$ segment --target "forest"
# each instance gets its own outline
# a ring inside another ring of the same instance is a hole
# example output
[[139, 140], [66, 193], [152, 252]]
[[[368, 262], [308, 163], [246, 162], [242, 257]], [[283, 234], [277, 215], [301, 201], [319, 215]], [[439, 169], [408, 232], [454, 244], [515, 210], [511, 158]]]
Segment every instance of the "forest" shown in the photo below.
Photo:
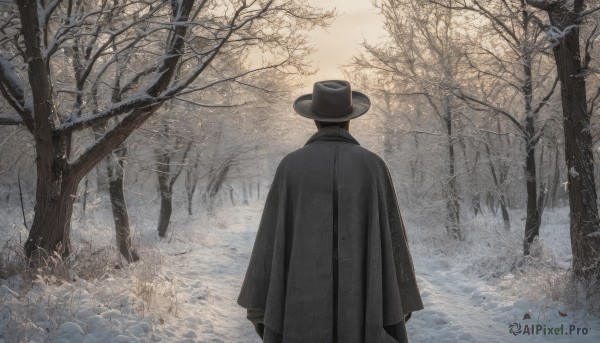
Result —
[[[0, 342], [259, 342], [236, 300], [268, 190], [280, 159], [304, 144], [317, 128], [293, 112], [292, 101], [311, 86], [306, 80], [318, 73], [312, 33], [325, 32], [344, 14], [343, 4], [302, 0], [15, 0], [1, 0], [0, 11]], [[518, 336], [507, 333], [512, 322], [586, 328], [576, 342], [596, 342], [600, 335], [600, 221], [597, 198], [600, 150], [600, 0], [373, 0], [364, 2], [376, 14], [385, 35], [379, 40], [362, 39], [356, 51], [347, 52], [347, 62], [339, 68], [339, 77], [371, 97], [371, 112], [351, 122], [350, 131], [362, 145], [382, 157], [390, 169], [407, 229], [426, 309], [408, 321], [409, 336], [413, 342], [506, 342]], [[446, 298], [453, 284], [458, 288], [456, 298]]]

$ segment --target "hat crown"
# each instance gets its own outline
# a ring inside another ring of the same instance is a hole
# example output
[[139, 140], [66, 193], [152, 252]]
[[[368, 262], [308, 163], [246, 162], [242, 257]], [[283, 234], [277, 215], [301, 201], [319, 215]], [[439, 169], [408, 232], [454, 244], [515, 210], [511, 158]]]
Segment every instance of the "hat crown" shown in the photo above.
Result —
[[344, 80], [329, 80], [325, 81], [316, 82], [313, 87], [312, 102], [311, 108], [315, 113], [332, 117], [342, 117], [352, 113], [353, 108], [352, 99], [352, 90], [349, 82]]
[[370, 107], [370, 100], [365, 94], [352, 90], [349, 82], [344, 80], [327, 80], [316, 82], [313, 87], [313, 93], [300, 96], [294, 102], [293, 106], [295, 111], [299, 114], [310, 119], [326, 122], [341, 122], [356, 118], [367, 112]]

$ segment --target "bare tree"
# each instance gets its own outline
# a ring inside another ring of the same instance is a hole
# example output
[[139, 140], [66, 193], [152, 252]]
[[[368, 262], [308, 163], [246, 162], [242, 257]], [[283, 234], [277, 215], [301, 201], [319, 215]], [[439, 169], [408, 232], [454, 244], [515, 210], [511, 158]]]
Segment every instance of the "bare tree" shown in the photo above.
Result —
[[[586, 9], [585, 0], [527, 0], [528, 4], [546, 12], [550, 25], [543, 24], [551, 40], [557, 72], [561, 83], [561, 92], [565, 146], [565, 156], [568, 173], [568, 186], [571, 222], [570, 223], [571, 242], [573, 257], [573, 271], [578, 276], [588, 276], [600, 270], [600, 220], [598, 215], [596, 187], [595, 185], [590, 118], [593, 107], [588, 105], [586, 85], [586, 75], [590, 72], [589, 67], [592, 58], [589, 52], [597, 25], [583, 45], [583, 52], [580, 40], [580, 33], [585, 17], [599, 10], [600, 7]], [[593, 98], [594, 102], [598, 95]]]
[[[104, 1], [76, 2], [70, 1], [34, 2], [22, 0], [8, 6], [1, 23], [0, 92], [15, 113], [2, 113], [0, 121], [3, 125], [24, 125], [35, 139], [37, 180], [35, 215], [25, 249], [27, 256], [32, 257], [35, 251], [42, 259], [47, 253], [57, 252], [66, 257], [70, 251], [70, 222], [76, 190], [80, 180], [104, 158], [123, 143], [128, 136], [146, 122], [166, 100], [197, 94], [221, 82], [244, 82], [244, 77], [255, 70], [286, 69], [291, 73], [305, 71], [301, 60], [309, 49], [302, 31], [325, 23], [332, 13], [324, 13], [295, 1], [234, 1], [220, 2], [204, 0], [197, 3], [193, 0], [140, 2], [136, 1]], [[245, 54], [267, 47], [272, 54], [264, 64], [240, 74], [232, 73], [218, 79], [206, 78], [194, 83], [218, 58], [225, 66], [228, 55]], [[122, 98], [115, 103], [110, 96], [110, 71], [115, 69], [117, 60], [134, 49], [138, 54], [136, 58], [145, 59], [144, 68], [127, 70], [126, 81], [121, 86]], [[90, 56], [80, 68], [75, 68], [81, 75], [75, 78], [63, 68], [67, 50], [77, 38], [84, 40], [85, 51], [78, 52]], [[83, 146], [74, 146], [74, 135], [85, 136], [82, 130], [105, 123], [111, 118], [115, 121], [102, 135]], [[86, 113], [89, 109], [83, 105], [94, 96], [98, 96], [98, 110]], [[97, 93], [90, 92], [96, 78], [101, 85]], [[80, 101], [82, 111], [68, 109]], [[83, 88], [69, 87], [75, 83], [82, 83]], [[23, 81], [22, 75], [26, 69], [28, 82]], [[174, 78], [178, 69], [186, 72]]]
[[[172, 212], [172, 206], [173, 188], [178, 178], [182, 172], [187, 161], [192, 145], [191, 141], [184, 144], [179, 136], [173, 147], [173, 152], [166, 149], [157, 149], [156, 154], [156, 168], [161, 201], [160, 207], [160, 211], [157, 230], [160, 237], [165, 237], [169, 225]], [[179, 161], [173, 161], [177, 152], [183, 150]], [[164, 129], [169, 130], [167, 124]], [[169, 134], [166, 130], [165, 134]]]
[[[542, 87], [546, 79], [552, 78], [552, 73], [544, 70], [543, 56], [541, 47], [543, 40], [539, 38], [541, 31], [534, 20], [534, 14], [526, 8], [525, 0], [500, 1], [480, 0], [466, 0], [450, 1], [430, 0], [436, 5], [462, 12], [473, 13], [486, 19], [489, 24], [485, 26], [485, 37], [490, 34], [495, 43], [492, 47], [484, 38], [476, 37], [474, 57], [470, 57], [470, 68], [475, 74], [478, 81], [477, 88], [471, 87], [472, 91], [482, 95], [475, 95], [458, 87], [454, 92], [456, 96], [470, 104], [474, 109], [500, 115], [510, 121], [519, 131], [525, 146], [524, 176], [527, 196], [525, 234], [523, 245], [524, 254], [529, 255], [530, 245], [539, 234], [543, 205], [544, 187], [538, 187], [539, 180], [536, 165], [536, 147], [552, 117], [541, 121], [540, 114], [554, 93], [558, 79], [546, 91]], [[496, 100], [504, 93], [515, 93], [520, 95], [521, 109], [517, 109], [512, 102], [507, 101], [498, 105]]]
[[434, 6], [420, 0], [386, 0], [375, 3], [385, 17], [385, 27], [391, 37], [388, 45], [376, 46], [365, 43], [366, 55], [356, 58], [353, 64], [356, 69], [367, 69], [379, 74], [385, 81], [395, 85], [394, 95], [406, 98], [418, 99], [432, 110], [438, 119], [445, 134], [445, 142], [441, 144], [446, 150], [446, 158], [445, 175], [441, 184], [444, 196], [447, 216], [446, 222], [448, 233], [457, 239], [461, 239], [460, 220], [460, 206], [457, 182], [456, 162], [457, 154], [455, 150], [456, 136], [456, 118], [458, 107], [452, 93], [440, 87], [433, 87], [435, 83], [454, 84], [460, 76], [460, 71], [466, 60], [462, 46], [459, 42], [461, 38], [457, 30], [451, 10]]

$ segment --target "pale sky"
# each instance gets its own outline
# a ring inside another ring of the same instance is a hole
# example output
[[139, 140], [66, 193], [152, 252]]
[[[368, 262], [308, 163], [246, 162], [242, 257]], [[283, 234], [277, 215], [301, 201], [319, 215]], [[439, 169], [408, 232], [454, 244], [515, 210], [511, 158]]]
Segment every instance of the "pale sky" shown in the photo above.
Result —
[[349, 63], [353, 56], [357, 55], [360, 50], [360, 45], [365, 39], [371, 43], [380, 40], [384, 33], [381, 17], [377, 13], [370, 0], [309, 0], [314, 5], [326, 9], [337, 8], [338, 15], [327, 30], [316, 30], [310, 33], [316, 51], [311, 57], [312, 62], [320, 70], [314, 75], [303, 80], [304, 87], [300, 93], [310, 93], [314, 82], [327, 79], [340, 79], [345, 77], [339, 68], [343, 65]]

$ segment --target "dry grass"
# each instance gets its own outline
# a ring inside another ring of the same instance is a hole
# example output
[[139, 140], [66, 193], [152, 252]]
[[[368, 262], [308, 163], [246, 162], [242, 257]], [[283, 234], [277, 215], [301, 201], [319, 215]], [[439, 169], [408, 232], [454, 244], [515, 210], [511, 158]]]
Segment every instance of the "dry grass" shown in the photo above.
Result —
[[128, 265], [113, 246], [97, 246], [91, 242], [83, 241], [74, 243], [72, 255], [65, 260], [56, 254], [51, 254], [36, 268], [29, 268], [24, 253], [23, 246], [9, 239], [0, 250], [0, 278], [7, 287], [0, 296], [0, 324], [5, 317], [6, 328], [0, 328], [0, 341], [13, 342], [46, 342], [61, 325], [67, 322], [74, 322], [86, 328], [80, 311], [93, 308], [116, 309], [125, 315], [133, 314], [151, 318], [155, 322], [160, 322], [171, 316], [177, 317], [177, 298], [174, 280], [161, 277], [162, 256], [156, 247], [139, 247], [142, 261]]

